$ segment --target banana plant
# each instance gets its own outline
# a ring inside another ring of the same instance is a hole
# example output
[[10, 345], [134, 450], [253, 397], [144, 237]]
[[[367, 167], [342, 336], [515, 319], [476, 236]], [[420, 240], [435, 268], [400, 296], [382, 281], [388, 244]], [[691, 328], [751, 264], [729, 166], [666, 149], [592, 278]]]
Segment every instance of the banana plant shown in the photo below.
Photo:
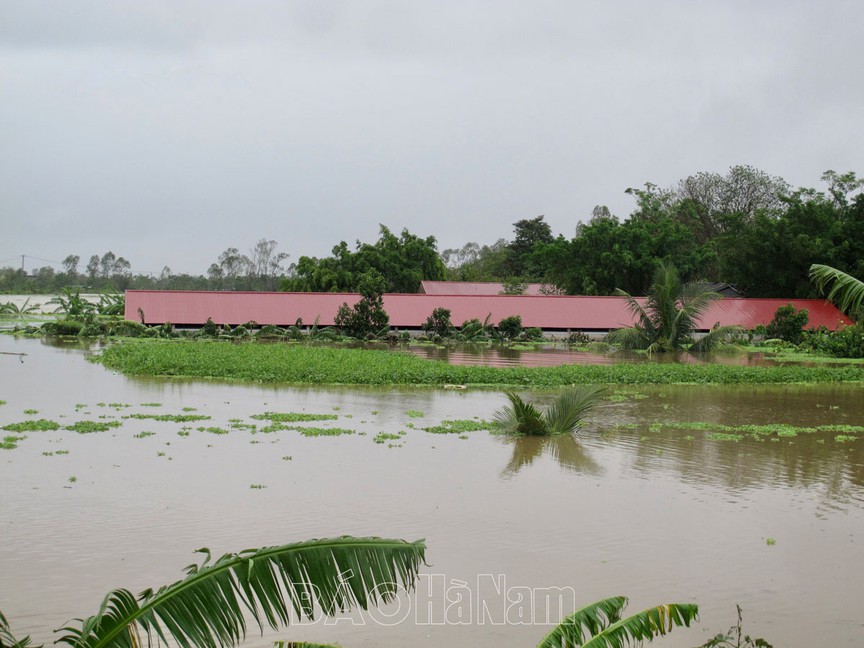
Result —
[[698, 606], [694, 604], [671, 603], [653, 607], [623, 619], [621, 615], [628, 602], [625, 596], [615, 596], [595, 602], [576, 611], [551, 630], [538, 644], [537, 648], [626, 648], [665, 635], [676, 626], [689, 626], [698, 615]]
[[[357, 607], [364, 609], [393, 600], [400, 586], [409, 591], [414, 588], [420, 566], [425, 563], [425, 545], [423, 541], [410, 542], [373, 537], [359, 538], [345, 536], [331, 539], [322, 539], [226, 554], [212, 562], [208, 548], [197, 550], [205, 556], [203, 563], [187, 566], [185, 578], [156, 590], [148, 589], [136, 596], [126, 589], [114, 589], [104, 599], [96, 614], [59, 630], [62, 634], [56, 642], [77, 648], [139, 648], [173, 643], [183, 648], [222, 648], [239, 645], [246, 636], [248, 614], [262, 631], [265, 625], [273, 629], [288, 625], [292, 617], [314, 621], [318, 609], [323, 615], [333, 615]], [[29, 637], [17, 641], [12, 635], [5, 618], [0, 612], [0, 648], [24, 648], [31, 645]]]

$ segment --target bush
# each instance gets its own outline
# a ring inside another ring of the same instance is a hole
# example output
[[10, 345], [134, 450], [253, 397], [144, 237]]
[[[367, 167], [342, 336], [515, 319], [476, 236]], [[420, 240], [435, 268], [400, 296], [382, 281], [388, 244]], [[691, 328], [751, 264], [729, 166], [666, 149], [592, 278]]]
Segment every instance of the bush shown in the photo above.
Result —
[[78, 336], [84, 327], [84, 323], [77, 320], [66, 319], [52, 322], [47, 322], [42, 326], [42, 330], [49, 335], [68, 336]]
[[519, 337], [523, 330], [521, 316], [517, 315], [506, 317], [498, 323], [498, 333], [502, 338], [511, 340]]
[[108, 331], [110, 335], [125, 337], [141, 337], [145, 335], [148, 327], [136, 321], [124, 320], [111, 325]]
[[78, 335], [82, 337], [98, 337], [108, 333], [108, 325], [92, 317], [88, 317], [84, 322], [82, 327]]
[[447, 337], [451, 334], [453, 327], [452, 323], [450, 319], [451, 311], [442, 307], [434, 309], [431, 314], [427, 319], [422, 328], [430, 335], [436, 335], [442, 337]]
[[768, 339], [780, 339], [796, 345], [801, 343], [803, 339], [803, 330], [808, 321], [809, 317], [807, 309], [802, 309], [796, 312], [795, 308], [792, 305], [788, 304], [777, 309], [771, 322], [767, 325], [765, 334]]
[[522, 336], [524, 340], [531, 341], [539, 341], [543, 339], [543, 332], [541, 328], [537, 327], [531, 327], [523, 330]]
[[389, 326], [389, 316], [383, 308], [383, 301], [380, 293], [370, 293], [365, 295], [351, 308], [345, 302], [340, 306], [334, 320], [335, 324], [343, 334], [360, 339], [369, 339], [369, 336], [375, 337]]
[[568, 345], [586, 345], [591, 341], [589, 336], [585, 333], [581, 331], [573, 331], [569, 333], [566, 341]]
[[810, 343], [816, 350], [836, 357], [849, 358], [864, 358], [864, 324], [860, 323], [832, 332], [822, 332], [814, 334], [810, 339]]

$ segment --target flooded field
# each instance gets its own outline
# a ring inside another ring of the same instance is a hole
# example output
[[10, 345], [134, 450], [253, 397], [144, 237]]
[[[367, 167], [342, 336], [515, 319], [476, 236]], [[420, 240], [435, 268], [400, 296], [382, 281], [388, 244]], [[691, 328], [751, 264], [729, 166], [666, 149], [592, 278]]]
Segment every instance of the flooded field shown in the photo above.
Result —
[[[616, 390], [591, 414], [578, 439], [503, 438], [485, 431], [434, 435], [422, 429], [455, 419], [487, 419], [506, 402], [501, 392], [480, 390], [303, 388], [126, 378], [84, 360], [84, 350], [0, 336], [0, 351], [27, 356], [0, 355], [0, 426], [39, 418], [55, 422], [60, 429], [2, 435], [22, 436], [14, 449], [0, 449], [0, 604], [15, 632], [45, 642], [68, 619], [94, 614], [108, 589], [125, 586], [133, 591], [178, 580], [198, 547], [209, 546], [215, 553], [343, 534], [426, 539], [428, 565], [418, 591], [381, 615], [357, 615], [334, 624], [302, 624], [260, 637], [254, 629], [245, 645], [264, 648], [275, 639], [337, 642], [345, 646], [535, 646], [557, 618], [588, 602], [620, 593], [631, 597], [630, 613], [663, 602], [698, 602], [701, 622], [655, 642], [659, 646], [695, 646], [734, 623], [736, 602], [744, 608], [744, 631], [780, 646], [862, 646], [864, 633], [864, 435], [838, 427], [806, 432], [802, 428], [864, 425], [864, 388], [859, 385], [628, 388]], [[306, 436], [295, 430], [264, 432], [266, 411], [329, 414], [331, 419], [308, 425], [347, 430], [340, 436]], [[115, 424], [104, 432], [81, 433], [63, 428], [84, 422]], [[772, 431], [749, 427], [782, 423], [796, 427]], [[533, 606], [512, 603], [532, 591]], [[548, 402], [553, 394], [536, 393], [529, 398]]]

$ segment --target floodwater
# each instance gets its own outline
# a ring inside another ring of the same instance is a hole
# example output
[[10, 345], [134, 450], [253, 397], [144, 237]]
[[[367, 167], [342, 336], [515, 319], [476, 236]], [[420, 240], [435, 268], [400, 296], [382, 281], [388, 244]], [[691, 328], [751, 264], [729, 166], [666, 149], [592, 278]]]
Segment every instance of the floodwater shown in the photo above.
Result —
[[[103, 595], [116, 586], [137, 591], [177, 580], [199, 546], [209, 546], [215, 553], [343, 534], [427, 539], [427, 566], [417, 592], [379, 614], [353, 615], [334, 624], [299, 624], [261, 637], [254, 628], [245, 645], [264, 648], [275, 639], [331, 642], [349, 646], [533, 646], [552, 628], [546, 622], [596, 599], [621, 594], [631, 597], [630, 612], [664, 602], [699, 602], [700, 622], [656, 642], [667, 647], [695, 646], [734, 623], [736, 602], [744, 609], [744, 631], [779, 646], [864, 646], [864, 434], [839, 442], [835, 431], [734, 442], [711, 439], [707, 430], [648, 427], [656, 423], [693, 422], [728, 424], [864, 425], [864, 388], [859, 385], [629, 388], [613, 394], [593, 411], [578, 439], [513, 439], [481, 432], [441, 435], [421, 430], [447, 419], [489, 418], [506, 401], [500, 392], [480, 390], [305, 388], [126, 378], [85, 360], [83, 349], [0, 336], [0, 351], [27, 356], [0, 355], [0, 425], [41, 417], [65, 425], [84, 420], [121, 422], [120, 426], [102, 433], [28, 432], [15, 449], [0, 450], [0, 604], [17, 634], [48, 642], [53, 628], [96, 611]], [[334, 414], [338, 419], [312, 425], [352, 428], [354, 435], [306, 437], [294, 431], [255, 434], [237, 425], [262, 423], [249, 417], [267, 411]], [[133, 414], [198, 414], [212, 418], [190, 424], [123, 417]], [[378, 432], [405, 433], [398, 441], [374, 443]], [[199, 431], [197, 427], [222, 427], [228, 434]], [[547, 402], [553, 395], [537, 393], [529, 398]]]
[[492, 346], [476, 344], [462, 344], [454, 346], [413, 345], [407, 348], [412, 353], [425, 359], [444, 361], [456, 365], [478, 365], [504, 367], [511, 366], [526, 366], [530, 367], [555, 366], [566, 364], [597, 364], [606, 365], [618, 363], [666, 362], [696, 364], [716, 363], [720, 364], [768, 366], [774, 364], [772, 357], [761, 352], [723, 352], [692, 354], [686, 352], [657, 354], [650, 355], [631, 351], [597, 352], [586, 351], [557, 346], [546, 346], [531, 350], [520, 349], [506, 346]]

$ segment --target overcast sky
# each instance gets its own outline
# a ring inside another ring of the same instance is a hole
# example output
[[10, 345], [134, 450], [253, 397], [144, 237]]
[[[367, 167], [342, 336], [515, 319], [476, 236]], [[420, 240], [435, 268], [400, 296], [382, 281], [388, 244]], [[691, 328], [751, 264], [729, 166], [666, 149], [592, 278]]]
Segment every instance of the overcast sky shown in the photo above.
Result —
[[0, 0], [0, 266], [18, 266], [24, 253], [28, 270], [75, 253], [85, 260], [109, 250], [130, 260], [134, 272], [203, 273], [228, 246], [247, 252], [259, 238], [275, 239], [294, 263], [302, 255], [324, 256], [340, 241], [375, 241], [379, 224], [437, 238], [440, 249], [512, 237], [512, 222], [544, 214], [554, 232], [570, 236], [598, 203], [624, 219], [636, 204], [624, 189], [650, 181], [664, 187], [698, 171], [726, 172], [733, 164], [749, 164], [798, 186], [818, 186], [824, 170], [864, 172], [864, 2], [845, 2], [711, 2], [444, 0], [183, 1], [179, 0]]

